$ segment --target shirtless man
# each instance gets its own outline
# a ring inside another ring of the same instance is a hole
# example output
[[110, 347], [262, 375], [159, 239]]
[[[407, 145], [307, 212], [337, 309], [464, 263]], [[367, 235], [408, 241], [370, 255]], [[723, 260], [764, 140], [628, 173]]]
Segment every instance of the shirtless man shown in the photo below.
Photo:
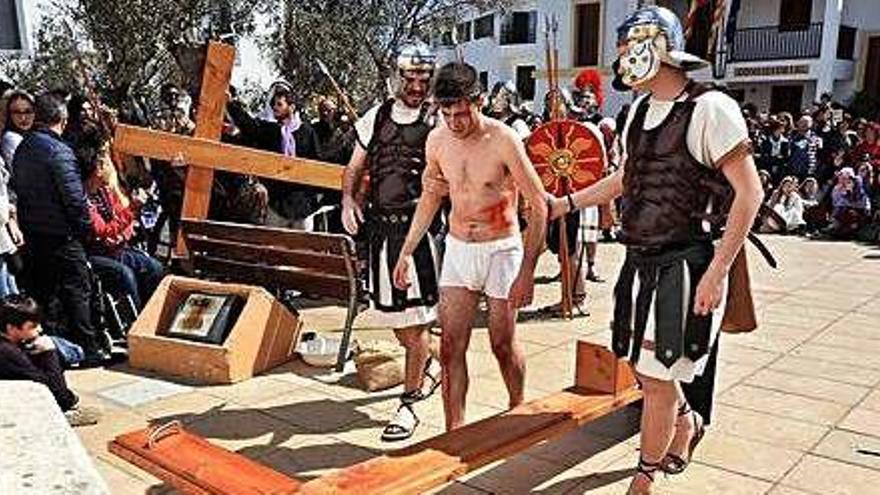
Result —
[[[513, 408], [523, 402], [525, 356], [514, 336], [518, 308], [530, 303], [533, 295], [534, 271], [546, 228], [547, 208], [540, 180], [530, 163], [520, 137], [504, 123], [481, 115], [482, 101], [477, 71], [469, 65], [451, 62], [436, 73], [434, 97], [440, 108], [445, 125], [431, 131], [426, 146], [427, 165], [423, 177], [423, 191], [394, 272], [395, 283], [400, 289], [408, 286], [411, 255], [428, 228], [443, 199], [448, 195], [451, 201], [450, 227], [440, 281], [441, 358], [443, 374], [442, 387], [447, 431], [464, 424], [468, 379], [466, 357], [474, 315], [481, 294], [485, 293], [489, 301], [489, 331], [493, 353], [498, 361], [509, 395], [509, 406]], [[518, 192], [532, 205], [525, 234], [521, 236], [517, 220]]]

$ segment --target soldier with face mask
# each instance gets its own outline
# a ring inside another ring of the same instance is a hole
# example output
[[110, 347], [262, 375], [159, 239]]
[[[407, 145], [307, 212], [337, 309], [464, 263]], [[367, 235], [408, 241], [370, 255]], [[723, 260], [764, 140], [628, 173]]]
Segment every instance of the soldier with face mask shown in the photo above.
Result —
[[[689, 80], [687, 72], [708, 65], [697, 57], [684, 52], [684, 38], [680, 22], [668, 8], [648, 7], [637, 10], [618, 28], [618, 60], [613, 64], [617, 76], [612, 86], [621, 91], [638, 90], [641, 94], [634, 102], [621, 136], [624, 147], [623, 168], [596, 184], [552, 203], [554, 215], [623, 198], [621, 238], [628, 251], [614, 292], [613, 347], [618, 356], [630, 357], [646, 397], [642, 416], [641, 457], [628, 493], [649, 494], [657, 470], [678, 474], [685, 470], [710, 418], [719, 329], [723, 325], [729, 331], [749, 331], [756, 327], [748, 284], [740, 285], [742, 246], [764, 196], [752, 156], [746, 125], [736, 101], [721, 92]], [[723, 226], [723, 234], [716, 246], [715, 239]]]
[[[369, 270], [368, 287], [373, 308], [379, 311], [384, 325], [391, 327], [406, 352], [404, 392], [396, 415], [383, 432], [382, 438], [386, 441], [404, 440], [411, 437], [419, 423], [413, 405], [433, 393], [439, 384], [438, 374], [430, 373], [434, 360], [431, 356], [429, 329], [436, 319], [435, 309], [438, 299], [439, 245], [435, 236], [425, 236], [414, 251], [410, 277], [414, 282], [408, 290], [395, 289], [391, 278], [422, 191], [422, 174], [426, 166], [425, 142], [434, 125], [427, 99], [437, 57], [424, 42], [405, 43], [396, 55], [391, 82], [393, 97], [368, 111], [355, 125], [357, 139], [354, 152], [346, 168], [343, 181], [343, 225], [350, 234], [355, 235], [363, 228], [369, 247], [368, 262]], [[369, 187], [363, 209], [356, 199], [362, 192], [364, 174], [369, 174]], [[433, 224], [432, 233], [439, 234], [442, 225], [439, 215]]]

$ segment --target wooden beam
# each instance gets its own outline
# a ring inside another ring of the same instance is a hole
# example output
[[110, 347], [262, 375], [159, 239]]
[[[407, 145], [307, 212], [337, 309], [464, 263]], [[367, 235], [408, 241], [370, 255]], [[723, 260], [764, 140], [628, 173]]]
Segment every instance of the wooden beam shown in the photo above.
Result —
[[[595, 383], [609, 391], [574, 387], [521, 405], [511, 410], [440, 435], [399, 451], [386, 454], [309, 481], [297, 487], [296, 494], [400, 495], [425, 492], [490, 463], [518, 453], [540, 442], [560, 436], [641, 399], [643, 393], [633, 385], [628, 364], [607, 351], [591, 344], [581, 344], [578, 350], [579, 362], [584, 368], [589, 363], [597, 367], [592, 370], [578, 369], [578, 379]], [[151, 465], [143, 463], [137, 464], [158, 476], [164, 473], [158, 467], [174, 466], [175, 473], [186, 473], [170, 457], [156, 456]], [[118, 446], [127, 435], [122, 435], [114, 443]], [[118, 456], [126, 453], [114, 451]]]
[[[174, 160], [178, 153], [183, 153], [188, 164], [208, 168], [336, 190], [341, 190], [344, 167], [315, 160], [290, 157], [281, 154], [237, 146], [204, 139], [200, 139], [132, 126], [121, 124], [116, 127], [114, 149], [120, 153], [168, 161]], [[187, 185], [187, 194], [191, 191]]]
[[120, 435], [107, 446], [111, 452], [166, 481], [185, 493], [213, 495], [242, 495], [293, 494], [301, 486], [301, 482], [251, 460], [246, 457], [210, 443], [198, 436], [182, 430], [174, 429], [169, 434], [151, 442], [154, 429], [147, 429]]
[[425, 441], [397, 453], [391, 453], [302, 484], [298, 493], [309, 494], [329, 493], [342, 494], [399, 495], [424, 492], [457, 478], [480, 467], [522, 451], [542, 441], [557, 437], [641, 399], [641, 392], [635, 389], [616, 395], [573, 388], [522, 405], [512, 410]]
[[[209, 42], [203, 72], [196, 119], [195, 138], [219, 141], [221, 137], [226, 100], [226, 95], [235, 58], [235, 49], [230, 45], [214, 42]], [[213, 169], [195, 166], [189, 168], [187, 172], [185, 192], [181, 217], [207, 219], [213, 181]]]

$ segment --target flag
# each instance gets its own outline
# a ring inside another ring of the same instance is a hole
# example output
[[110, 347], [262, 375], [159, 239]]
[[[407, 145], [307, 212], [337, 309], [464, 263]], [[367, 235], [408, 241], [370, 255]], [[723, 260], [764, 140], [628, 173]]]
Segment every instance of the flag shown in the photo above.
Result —
[[715, 56], [718, 50], [719, 41], [723, 38], [724, 23], [724, 19], [726, 12], [726, 0], [715, 0], [714, 10], [713, 10], [711, 26], [708, 47], [708, 56], [711, 58]]
[[685, 23], [685, 35], [686, 39], [690, 39], [692, 36], [701, 10], [709, 5], [710, 0], [691, 0], [690, 6]]
[[729, 46], [734, 44], [737, 28], [738, 15], [741, 5], [741, 0], [731, 0], [726, 29], [726, 42]]
[[[708, 48], [708, 58], [712, 63], [712, 69], [713, 77], [717, 79], [725, 78], [728, 58], [731, 54], [732, 45], [728, 41], [727, 30], [729, 26], [725, 18], [727, 14], [727, 0], [716, 0], [712, 14], [711, 24]], [[731, 0], [738, 3], [740, 3], [736, 0]]]

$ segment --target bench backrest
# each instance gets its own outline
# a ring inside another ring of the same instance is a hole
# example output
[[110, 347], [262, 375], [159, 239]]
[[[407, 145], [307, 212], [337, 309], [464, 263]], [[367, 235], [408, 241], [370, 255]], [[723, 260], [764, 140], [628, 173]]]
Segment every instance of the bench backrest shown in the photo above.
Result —
[[183, 219], [182, 224], [186, 245], [191, 257], [196, 274], [208, 278], [262, 286], [274, 290], [294, 289], [312, 295], [327, 297], [347, 301], [358, 292], [358, 272], [354, 243], [347, 235], [305, 232], [288, 229], [203, 220]]

